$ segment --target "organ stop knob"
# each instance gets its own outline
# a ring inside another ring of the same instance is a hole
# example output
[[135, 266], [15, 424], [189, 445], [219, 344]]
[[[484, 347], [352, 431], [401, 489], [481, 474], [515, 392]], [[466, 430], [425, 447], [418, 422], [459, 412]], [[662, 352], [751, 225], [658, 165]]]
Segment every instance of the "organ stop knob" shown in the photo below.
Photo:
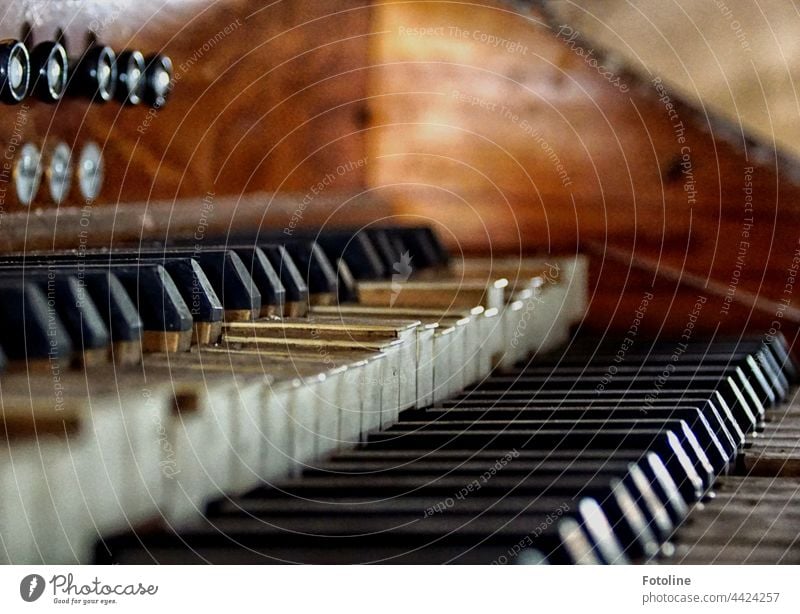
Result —
[[76, 96], [88, 97], [97, 102], [108, 102], [113, 98], [117, 81], [117, 72], [116, 55], [110, 47], [103, 45], [94, 45], [88, 49], [74, 65], [72, 78], [70, 84], [71, 93]]
[[122, 102], [133, 105], [138, 105], [142, 100], [145, 89], [145, 61], [142, 53], [136, 50], [129, 50], [121, 53], [118, 58], [117, 65], [118, 79], [117, 77], [116, 98]]
[[61, 99], [66, 89], [68, 78], [68, 60], [66, 52], [62, 44], [54, 41], [49, 41], [38, 44], [32, 51], [30, 58], [33, 83], [33, 93], [42, 101], [53, 103]]
[[147, 65], [145, 73], [145, 101], [149, 104], [155, 107], [161, 107], [165, 102], [170, 89], [173, 70], [173, 66], [170, 58], [162, 54], [156, 54], [147, 58]]
[[9, 104], [15, 104], [21, 102], [27, 94], [29, 81], [30, 67], [29, 55], [24, 44], [14, 40], [0, 41], [0, 100]]

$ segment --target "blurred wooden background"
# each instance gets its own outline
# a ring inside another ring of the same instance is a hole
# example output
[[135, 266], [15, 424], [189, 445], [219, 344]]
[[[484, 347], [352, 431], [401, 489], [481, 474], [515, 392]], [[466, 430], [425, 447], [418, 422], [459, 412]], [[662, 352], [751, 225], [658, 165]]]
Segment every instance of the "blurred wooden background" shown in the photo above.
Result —
[[[117, 50], [128, 47], [169, 53], [176, 65], [175, 89], [169, 103], [158, 112], [68, 100], [53, 107], [31, 102], [22, 135], [45, 149], [58, 138], [77, 148], [91, 138], [105, 148], [106, 188], [93, 213], [92, 242], [102, 245], [111, 233], [120, 241], [192, 231], [198, 223], [201, 200], [213, 192], [215, 227], [282, 223], [310, 193], [303, 220], [308, 224], [431, 221], [455, 251], [504, 253], [592, 251], [594, 295], [588, 325], [627, 331], [645, 292], [655, 291], [643, 325], [648, 331], [682, 331], [701, 292], [705, 299], [698, 326], [706, 330], [768, 329], [774, 320], [793, 337], [797, 330], [793, 283], [787, 287], [800, 234], [795, 203], [800, 192], [763, 147], [756, 156], [744, 137], [719, 139], [718, 124], [680, 103], [673, 94], [626, 73], [566, 29], [553, 31], [535, 10], [516, 11], [510, 4], [485, 1], [463, 4], [433, 0], [397, 3], [376, 1], [254, 2], [243, 0], [134, 1], [68, 3], [1, 0], [0, 36], [18, 37], [24, 23], [31, 24], [35, 41], [49, 39], [63, 26], [72, 55], [79, 54], [89, 28]], [[30, 211], [8, 199], [0, 221], [0, 243], [3, 247], [69, 245], [74, 239], [77, 210], [41, 202]], [[0, 140], [8, 142], [19, 107], [0, 108]]]

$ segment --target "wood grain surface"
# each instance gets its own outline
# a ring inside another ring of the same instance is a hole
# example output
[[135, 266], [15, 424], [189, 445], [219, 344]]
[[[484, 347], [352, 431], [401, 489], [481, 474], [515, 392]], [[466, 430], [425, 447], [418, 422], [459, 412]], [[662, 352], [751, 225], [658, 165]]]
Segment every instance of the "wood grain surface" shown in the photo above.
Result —
[[[60, 139], [77, 149], [88, 140], [95, 140], [105, 152], [106, 180], [101, 203], [110, 204], [202, 195], [208, 192], [235, 194], [264, 190], [289, 192], [307, 190], [339, 167], [363, 159], [366, 79], [364, 72], [369, 34], [369, 12], [366, 1], [264, 2], [241, 0], [163, 0], [60, 2], [8, 0], [0, 3], [0, 36], [19, 38], [26, 23], [31, 25], [31, 43], [52, 40], [62, 27], [70, 57], [80, 56], [90, 32], [117, 51], [129, 48], [169, 54], [174, 63], [174, 87], [167, 104], [161, 109], [90, 104], [81, 99], [66, 99], [52, 106], [33, 100], [26, 107], [0, 107], [0, 143], [9, 144], [19, 110], [24, 111], [21, 140], [34, 142], [45, 150]], [[363, 165], [336, 176], [336, 187], [343, 189], [363, 186]], [[10, 197], [4, 207], [7, 212], [20, 211], [20, 206]], [[40, 190], [39, 207], [50, 208], [45, 190]], [[83, 205], [75, 193], [71, 205]]]
[[679, 281], [683, 276], [707, 285], [712, 295], [721, 290], [717, 308], [706, 310], [709, 327], [732, 333], [771, 324], [776, 314], [756, 313], [741, 294], [796, 303], [794, 281], [798, 243], [798, 188], [782, 170], [777, 153], [753, 148], [745, 134], [720, 134], [720, 126], [681, 102], [669, 88], [626, 72], [580, 40], [572, 40], [570, 31], [546, 28], [542, 14], [514, 12], [504, 3], [387, 2], [375, 4], [376, 55], [383, 60], [372, 82], [372, 126], [369, 143], [375, 163], [369, 167], [370, 181], [396, 200], [398, 214], [436, 222], [450, 246], [470, 252], [573, 251], [593, 245], [594, 295], [590, 323], [626, 327], [639, 300], [638, 261], [645, 258], [677, 282], [651, 306], [648, 328], [667, 334], [682, 330], [686, 315], [675, 300], [692, 306], [694, 291]]

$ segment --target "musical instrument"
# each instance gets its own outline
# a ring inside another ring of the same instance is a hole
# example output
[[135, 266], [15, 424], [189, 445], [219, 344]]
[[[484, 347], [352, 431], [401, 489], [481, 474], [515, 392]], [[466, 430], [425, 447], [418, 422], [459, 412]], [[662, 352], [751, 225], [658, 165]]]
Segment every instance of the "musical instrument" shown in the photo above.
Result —
[[[138, 5], [61, 7], [34, 21], [11, 2], [0, 26], [0, 97], [13, 124], [1, 128], [9, 162], [1, 173], [0, 276], [0, 398], [4, 443], [0, 458], [0, 561], [7, 563], [599, 563], [797, 562], [795, 518], [799, 458], [796, 410], [790, 400], [798, 374], [790, 351], [800, 317], [789, 301], [797, 270], [769, 256], [767, 297], [750, 293], [756, 282], [737, 264], [736, 284], [701, 278], [702, 257], [680, 270], [683, 223], [664, 223], [666, 271], [641, 245], [626, 252], [627, 236], [652, 233], [651, 220], [612, 212], [612, 244], [594, 209], [587, 220], [574, 214], [599, 202], [591, 179], [570, 174], [539, 127], [545, 116], [498, 107], [483, 75], [466, 77], [433, 108], [457, 123], [503, 125], [502, 140], [526, 162], [507, 165], [493, 150], [462, 148], [435, 112], [415, 122], [424, 105], [405, 108], [397, 100], [421, 95], [431, 75], [415, 75], [416, 62], [393, 61], [435, 36], [446, 54], [473, 53], [512, 73], [523, 68], [527, 48], [483, 31], [492, 23], [558, 57], [566, 43], [529, 25], [528, 8], [486, 5], [489, 22], [473, 12], [333, 0], [306, 6], [277, 4], [255, 10], [242, 0], [226, 0], [193, 20], [193, 8], [166, 2], [162, 24], [149, 30]], [[493, 167], [514, 193], [498, 208], [482, 179], [451, 170], [444, 152], [456, 149]], [[790, 239], [782, 225], [768, 236], [748, 224], [734, 230], [756, 257]], [[596, 73], [564, 57], [631, 131]], [[431, 158], [400, 173], [391, 147], [404, 141], [397, 128], [408, 131], [409, 155]], [[525, 166], [557, 173], [535, 186]], [[453, 208], [461, 184], [472, 190], [468, 207]], [[668, 184], [682, 169], [680, 157], [664, 171]], [[546, 229], [532, 206], [544, 193]], [[687, 138], [699, 138], [698, 121], [686, 118]], [[622, 179], [612, 151], [605, 174]], [[175, 36], [168, 21], [190, 24]], [[369, 48], [366, 34], [385, 37]], [[659, 132], [659, 148], [675, 145]], [[652, 91], [636, 93], [653, 106]], [[638, 156], [644, 178], [655, 178]]]
[[[443, 251], [428, 229], [376, 230], [367, 234], [390, 239], [420, 269], [409, 282], [378, 278], [358, 282], [356, 301], [341, 300], [348, 260], [362, 257], [346, 246], [333, 265], [320, 247], [335, 237], [323, 237], [319, 243], [240, 243], [241, 247], [162, 248], [149, 250], [66, 253], [3, 258], [0, 267], [7, 321], [13, 322], [2, 340], [10, 370], [3, 380], [4, 421], [12, 444], [3, 463], [6, 484], [19, 484], [17, 501], [3, 507], [3, 540], [9, 560], [89, 560], [93, 539], [155, 519], [172, 524], [193, 518], [211, 498], [236, 493], [295, 474], [302, 467], [396, 422], [401, 411], [443, 401], [487, 376], [497, 366], [562, 342], [585, 298], [585, 263], [581, 260], [522, 260], [517, 280], [461, 281], [463, 276], [491, 275], [491, 263], [470, 260], [468, 273], [437, 260]], [[310, 311], [301, 317], [284, 316], [301, 304]], [[377, 254], [375, 246], [364, 233], [358, 244]], [[42, 501], [42, 483], [51, 485]], [[100, 475], [91, 466], [107, 467]]]
[[[188, 525], [120, 536], [98, 545], [98, 561], [128, 563], [291, 563], [626, 563], [631, 561], [702, 562], [795, 562], [797, 555], [793, 528], [772, 521], [766, 533], [745, 527], [742, 539], [713, 529], [717, 514], [759, 527], [786, 514], [796, 482], [732, 476], [752, 461], [753, 432], [782, 400], [788, 380], [797, 376], [780, 340], [768, 343], [755, 339], [742, 342], [695, 342], [681, 349], [681, 361], [671, 362], [672, 347], [662, 344], [663, 355], [629, 356], [612, 378], [605, 374], [618, 349], [591, 344], [505, 375], [495, 375], [456, 398], [426, 409], [403, 412], [398, 423], [373, 434], [356, 450], [333, 454], [326, 462], [305, 468], [301, 477], [213, 502], [202, 519]], [[668, 385], [653, 384], [662, 376]]]

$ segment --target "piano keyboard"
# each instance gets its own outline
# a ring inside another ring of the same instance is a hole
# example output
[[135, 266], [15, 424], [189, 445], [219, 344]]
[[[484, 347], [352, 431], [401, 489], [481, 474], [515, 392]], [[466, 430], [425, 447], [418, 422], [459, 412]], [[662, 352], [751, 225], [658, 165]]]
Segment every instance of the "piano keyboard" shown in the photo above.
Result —
[[[381, 229], [302, 236], [229, 237], [227, 242], [126, 250], [49, 253], [0, 258], [0, 303], [7, 325], [0, 330], [5, 371], [0, 378], [6, 447], [0, 458], [0, 479], [7, 496], [0, 505], [0, 554], [7, 562], [224, 563], [615, 563], [694, 560], [715, 548], [714, 533], [691, 531], [729, 513], [733, 523], [747, 505], [733, 485], [748, 471], [789, 480], [797, 461], [791, 433], [775, 417], [793, 415], [784, 405], [797, 374], [783, 338], [624, 344], [569, 336], [586, 307], [587, 272], [584, 258], [452, 261], [428, 228]], [[793, 551], [786, 532], [773, 536], [771, 553]], [[764, 490], [766, 499], [789, 492], [789, 484]], [[755, 505], [755, 513], [779, 513], [773, 505]], [[732, 507], [716, 508], [728, 496]]]
[[[97, 562], [158, 563], [532, 563], [731, 562], [731, 551], [752, 553], [759, 534], [769, 547], [757, 555], [759, 562], [791, 562], [797, 558], [796, 532], [781, 522], [768, 534], [758, 531], [763, 518], [794, 517], [799, 510], [789, 507], [798, 481], [738, 477], [766, 421], [774, 418], [796, 373], [781, 340], [737, 342], [694, 342], [681, 347], [680, 367], [660, 356], [670, 345], [655, 345], [645, 357], [629, 354], [611, 378], [593, 375], [615, 365], [615, 352], [593, 342], [576, 342], [566, 354], [492, 377], [455, 398], [429, 407], [404, 411], [398, 423], [369, 435], [364, 443], [305, 469], [300, 477], [214, 501], [201, 517], [189, 525], [121, 535], [97, 544]], [[755, 527], [744, 526], [742, 545], [728, 522], [744, 522], [749, 512]], [[656, 373], [670, 373], [667, 384], [659, 384]]]
[[303, 468], [397, 423], [401, 412], [441, 402], [482, 380], [494, 369], [563, 343], [586, 304], [586, 264], [582, 258], [528, 259], [497, 264], [519, 272], [509, 279], [498, 273], [490, 260], [452, 264], [428, 228], [351, 232], [354, 242], [341, 244], [334, 233], [321, 235], [318, 242], [277, 238], [187, 246], [9, 255], [0, 259], [0, 311], [5, 320], [0, 332], [0, 396], [6, 445], [0, 457], [0, 481], [7, 496], [0, 503], [0, 561], [15, 563], [91, 562], [96, 540], [128, 530], [162, 524], [177, 526], [196, 521], [210, 501], [297, 476]]

